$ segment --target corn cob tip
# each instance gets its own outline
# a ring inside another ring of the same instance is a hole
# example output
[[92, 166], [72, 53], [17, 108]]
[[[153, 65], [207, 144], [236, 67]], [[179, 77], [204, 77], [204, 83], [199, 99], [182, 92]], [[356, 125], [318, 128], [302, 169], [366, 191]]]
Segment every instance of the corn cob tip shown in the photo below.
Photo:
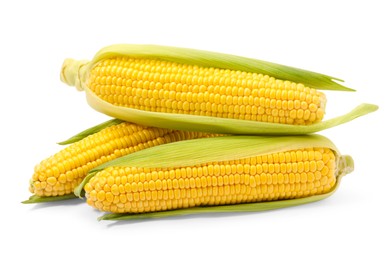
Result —
[[62, 66], [61, 71], [60, 77], [61, 81], [65, 83], [70, 86], [75, 86], [77, 90], [82, 91], [84, 88], [82, 78], [84, 74], [85, 69], [85, 65], [90, 61], [84, 60], [65, 59]]

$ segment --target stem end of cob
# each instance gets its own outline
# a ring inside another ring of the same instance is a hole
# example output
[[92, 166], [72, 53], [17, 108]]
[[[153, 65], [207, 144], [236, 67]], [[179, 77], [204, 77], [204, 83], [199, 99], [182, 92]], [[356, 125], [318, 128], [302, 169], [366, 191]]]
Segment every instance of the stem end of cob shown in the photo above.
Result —
[[86, 65], [87, 65], [89, 61], [85, 60], [84, 60], [65, 59], [62, 66], [60, 76], [61, 81], [65, 83], [70, 86], [75, 86], [77, 90], [81, 91], [84, 89], [83, 82], [83, 76], [86, 70], [85, 64]]

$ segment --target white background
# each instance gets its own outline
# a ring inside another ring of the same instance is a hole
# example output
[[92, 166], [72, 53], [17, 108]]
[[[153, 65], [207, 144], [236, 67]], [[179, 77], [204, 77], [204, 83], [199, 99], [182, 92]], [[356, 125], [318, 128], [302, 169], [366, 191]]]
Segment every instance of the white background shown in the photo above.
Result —
[[[389, 45], [389, 8], [385, 1], [219, 1], [16, 1], [0, 2], [1, 144], [1, 193], [0, 236], [2, 240], [0, 258], [53, 259], [168, 259], [351, 259], [389, 259], [389, 183], [389, 89], [390, 58]], [[107, 117], [92, 110], [86, 103], [84, 94], [60, 82], [59, 73], [64, 58], [90, 59], [100, 48], [115, 43], [146, 43], [187, 47], [228, 53], [266, 60], [320, 72], [344, 79], [347, 86], [359, 90], [354, 93], [328, 92], [327, 118], [343, 114], [362, 102], [375, 103], [381, 107], [378, 111], [348, 124], [321, 133], [334, 141], [342, 153], [353, 155], [356, 170], [343, 179], [340, 189], [329, 199], [309, 205], [260, 213], [205, 215], [141, 221], [124, 222], [96, 221], [101, 214], [79, 200], [41, 205], [26, 205], [19, 203], [30, 196], [27, 186], [35, 164], [61, 149], [56, 143], [92, 125], [105, 121]]]

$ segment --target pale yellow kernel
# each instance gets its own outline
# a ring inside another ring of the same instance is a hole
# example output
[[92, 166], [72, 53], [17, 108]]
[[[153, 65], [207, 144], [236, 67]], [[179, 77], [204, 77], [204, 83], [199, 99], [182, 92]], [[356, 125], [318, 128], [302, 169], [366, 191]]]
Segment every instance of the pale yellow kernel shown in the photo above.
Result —
[[127, 201], [127, 196], [124, 194], [120, 194], [119, 197], [119, 201], [122, 203], [126, 203]]
[[309, 172], [308, 174], [307, 172], [307, 182], [313, 182], [315, 180], [315, 176], [313, 172]]
[[58, 178], [60, 174], [60, 173], [59, 169], [55, 166], [54, 167], [53, 165], [52, 170], [53, 177]]
[[312, 112], [318, 111], [317, 110], [318, 108], [316, 104], [311, 103], [309, 106], [309, 110]]
[[[133, 195], [133, 199], [136, 203], [137, 202], [140, 200], [140, 194], [138, 193], [134, 193]], [[118, 200], [119, 203], [119, 196], [116, 197], [118, 197], [117, 201]], [[115, 201], [114, 202], [115, 204]]]
[[272, 176], [271, 174], [267, 174], [267, 176], [266, 174], [267, 180], [266, 184], [268, 185], [272, 184], [273, 181]]
[[100, 190], [97, 194], [97, 199], [100, 201], [104, 201], [106, 198], [106, 193], [102, 190]]
[[294, 183], [295, 181], [295, 177], [296, 177], [295, 173], [289, 173], [288, 175], [289, 181], [290, 183]]
[[300, 109], [299, 110], [298, 108], [296, 117], [299, 119], [303, 119], [304, 115], [304, 110]]
[[310, 172], [315, 172], [317, 169], [317, 163], [314, 161], [310, 161]]
[[238, 164], [236, 165], [237, 169], [237, 173], [242, 174], [244, 172], [244, 168], [242, 164]]
[[327, 176], [323, 176], [320, 180], [322, 186], [323, 184], [323, 186], [327, 184], [328, 184], [328, 177]]
[[294, 98], [294, 91], [292, 90], [288, 90], [287, 95], [288, 100], [293, 100]]
[[52, 186], [54, 186], [56, 184], [57, 180], [55, 177], [51, 177], [47, 178], [47, 183]]
[[[269, 171], [269, 167], [268, 163], [263, 163], [262, 166], [263, 172], [268, 173]], [[263, 162], [267, 162], [266, 161], [263, 157]]]
[[268, 172], [270, 173], [274, 173], [275, 171], [275, 165], [273, 163], [269, 163], [271, 164], [268, 164]]
[[295, 110], [291, 110], [289, 114], [290, 118], [294, 119], [297, 118], [297, 111]]
[[317, 161], [322, 160], [322, 153], [318, 151], [314, 151], [314, 158], [311, 160], [316, 160]]
[[110, 176], [107, 178], [107, 184], [111, 186], [115, 183], [115, 181], [114, 177]]
[[107, 192], [106, 194], [105, 192], [105, 200], [110, 203], [113, 201], [114, 197], [114, 196], [111, 192]]
[[120, 194], [119, 189], [117, 184], [113, 184], [111, 187], [111, 193], [115, 196]]
[[[73, 177], [73, 172], [72, 171], [68, 171], [65, 175], [66, 175], [67, 181], [71, 182], [71, 180], [72, 182], [74, 178]], [[50, 185], [49, 179], [47, 180]], [[55, 177], [51, 177], [49, 178], [53, 178]]]
[[301, 174], [300, 173], [296, 173], [295, 175], [295, 179], [294, 182], [299, 183], [300, 181]]
[[254, 176], [250, 176], [249, 179], [249, 183], [250, 187], [256, 187], [256, 180]]
[[300, 108], [304, 110], [305, 110], [309, 107], [308, 106], [307, 102], [303, 101], [301, 101], [300, 104]]
[[300, 181], [303, 183], [306, 183], [308, 180], [308, 175], [305, 171], [304, 173], [302, 173], [300, 177]]
[[328, 184], [326, 184], [323, 188], [324, 192], [327, 192], [331, 189], [332, 185]]
[[315, 179], [316, 180], [317, 180], [321, 179], [322, 175], [321, 176], [321, 172], [317, 171], [314, 173]]
[[97, 197], [96, 199], [97, 194], [96, 190], [91, 190], [89, 194], [89, 198], [94, 201], [98, 200], [97, 199]]
[[251, 175], [255, 175], [257, 173], [257, 169], [256, 165], [253, 165], [253, 162], [250, 166], [250, 168], [249, 172]]
[[295, 100], [293, 101], [294, 103], [294, 109], [296, 109], [296, 110], [301, 108], [301, 102], [299, 100]]
[[[91, 192], [93, 188], [91, 184], [89, 183], [87, 183], [84, 187], [85, 192], [90, 193]], [[39, 185], [35, 184], [33, 184], [37, 187]]]
[[303, 119], [305, 120], [309, 120], [309, 119], [311, 115], [310, 111], [308, 110], [304, 110]]
[[320, 171], [323, 176], [329, 175], [327, 174], [330, 172], [329, 168], [325, 166], [326, 167], [323, 167], [321, 171]]
[[317, 112], [316, 110], [316, 115], [318, 119], [322, 119], [323, 118], [325, 113], [323, 109], [322, 108], [318, 108]]
[[310, 170], [310, 162], [309, 161], [305, 161], [303, 162], [304, 166], [304, 172], [309, 172]]
[[324, 161], [320, 160], [318, 161], [316, 161], [316, 170], [317, 170], [321, 171], [324, 167]]
[[330, 154], [326, 153], [324, 153], [323, 156], [323, 163], [326, 164], [330, 161]]
[[64, 174], [60, 174], [59, 178], [58, 179], [59, 182], [64, 184], [65, 182], [66, 184], [66, 175]]
[[285, 182], [284, 175], [285, 174], [279, 173], [277, 175], [277, 183], [279, 183], [280, 184]]

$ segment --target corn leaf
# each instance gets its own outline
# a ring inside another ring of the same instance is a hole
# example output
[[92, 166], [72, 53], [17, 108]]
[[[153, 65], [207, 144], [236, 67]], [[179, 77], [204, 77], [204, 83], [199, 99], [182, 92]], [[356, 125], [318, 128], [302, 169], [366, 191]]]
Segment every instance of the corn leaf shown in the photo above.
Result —
[[81, 198], [85, 196], [84, 187], [89, 181], [93, 176], [95, 176], [98, 171], [92, 171], [94, 172], [89, 172], [83, 180], [74, 190], [74, 196]]
[[73, 194], [68, 194], [66, 195], [58, 196], [42, 197], [35, 195], [30, 196], [29, 199], [21, 202], [24, 204], [41, 203], [58, 201], [63, 200], [73, 199], [77, 197]]
[[150, 58], [195, 65], [207, 67], [213, 67], [225, 69], [237, 70], [268, 75], [278, 79], [287, 80], [303, 84], [308, 87], [325, 90], [354, 91], [353, 89], [345, 87], [336, 81], [342, 82], [342, 80], [334, 77], [306, 70], [269, 62], [260, 60], [242, 57], [233, 55], [207, 51], [184, 48], [166, 46], [150, 45], [122, 44], [117, 44], [101, 49], [95, 56], [93, 60], [89, 65], [91, 67], [102, 59], [109, 58], [113, 56], [126, 56], [138, 58]]
[[96, 133], [108, 127], [122, 123], [124, 121], [117, 119], [112, 119], [87, 129], [73, 136], [66, 140], [57, 143], [61, 145], [66, 145], [74, 143], [83, 139], [88, 136]]
[[310, 125], [293, 125], [243, 120], [205, 116], [181, 114], [155, 112], [139, 110], [125, 107], [116, 106], [101, 99], [91, 91], [89, 89], [85, 89], [89, 105], [99, 112], [106, 114], [112, 117], [142, 125], [175, 129], [180, 130], [185, 130], [218, 133], [256, 135], [297, 135], [313, 133], [327, 129], [346, 123], [353, 120], [358, 117], [368, 114], [377, 110], [378, 106], [371, 104], [367, 104], [363, 103], [348, 113], [338, 117]]

